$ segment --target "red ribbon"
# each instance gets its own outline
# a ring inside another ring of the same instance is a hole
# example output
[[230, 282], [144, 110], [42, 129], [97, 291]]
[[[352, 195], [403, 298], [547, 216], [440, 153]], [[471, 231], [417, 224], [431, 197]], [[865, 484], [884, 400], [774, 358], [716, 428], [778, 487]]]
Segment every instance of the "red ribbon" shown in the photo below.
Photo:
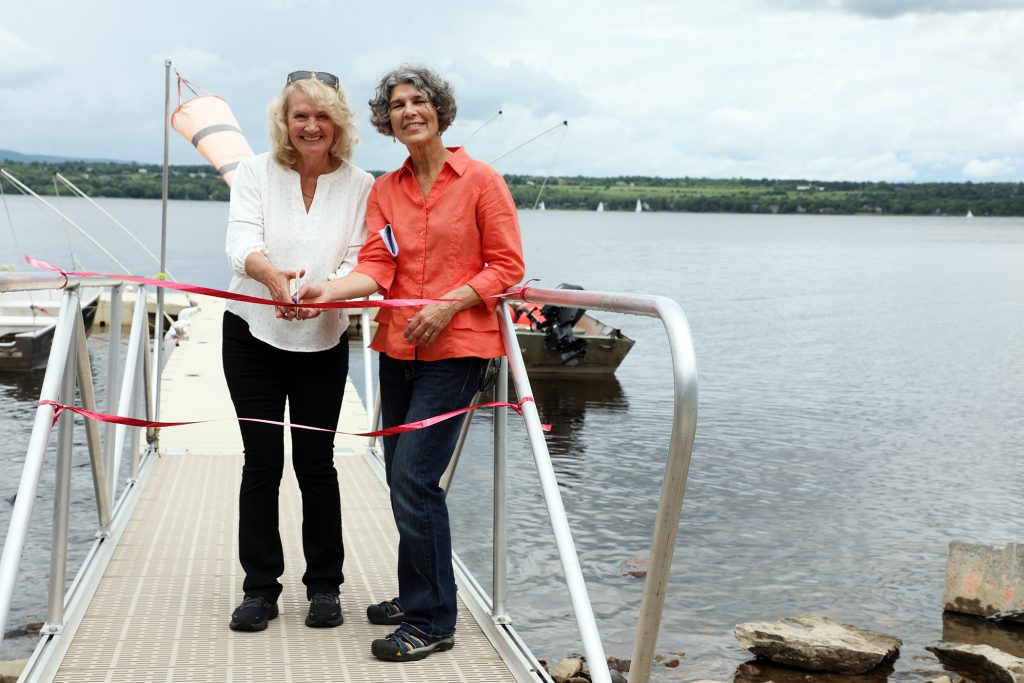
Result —
[[[364, 301], [349, 301], [297, 304], [244, 295], [217, 289], [156, 279], [127, 275], [66, 271], [58, 267], [25, 255], [25, 260], [32, 266], [58, 273], [65, 278], [64, 288], [67, 284], [69, 275], [80, 277], [99, 277], [122, 280], [198, 294], [249, 303], [306, 308], [354, 308], [415, 306], [452, 301], [451, 299], [393, 299], [375, 300], [371, 303]], [[517, 403], [493, 402], [476, 405], [418, 421], [371, 432], [351, 433], [297, 424], [242, 417], [233, 419], [311, 430], [366, 437], [387, 436], [424, 428], [476, 409], [495, 407], [508, 407], [522, 415], [522, 403], [535, 400], [531, 397], [525, 397]], [[89, 419], [135, 427], [171, 427], [215, 421], [209, 420], [174, 422], [159, 422], [95, 412], [43, 399], [39, 405], [52, 405], [55, 409], [53, 425], [65, 409]], [[525, 291], [531, 279], [515, 290], [481, 298], [496, 298], [518, 295], [525, 300]], [[541, 424], [543, 431], [550, 431], [551, 424]]]
[[[122, 280], [180, 291], [249, 303], [297, 308], [329, 309], [419, 306], [454, 301], [450, 299], [388, 299], [368, 301], [341, 301], [321, 303], [304, 303], [296, 304], [291, 301], [282, 301], [250, 296], [212, 288], [163, 280], [127, 275], [66, 271], [56, 266], [25, 255], [25, 261], [34, 267], [58, 273], [66, 279], [62, 288], [67, 286], [68, 276], [85, 277], [99, 277]], [[499, 294], [480, 297], [484, 299], [518, 295], [525, 300], [526, 285], [535, 280], [531, 280], [515, 290]]]
[[[317, 431], [364, 437], [390, 436], [424, 428], [477, 409], [497, 407], [507, 407], [522, 415], [522, 404], [535, 401], [532, 397], [526, 396], [517, 403], [501, 402], [490, 402], [471, 406], [421, 420], [371, 432], [357, 433], [346, 432], [298, 424], [253, 418], [240, 417], [217, 420], [204, 420], [169, 422], [161, 422], [95, 412], [49, 400], [41, 400], [38, 405], [51, 405], [55, 410], [52, 425], [56, 424], [57, 420], [64, 411], [70, 411], [86, 418], [102, 422], [120, 424], [133, 427], [162, 428], [221, 421], [230, 419]], [[543, 431], [551, 431], [551, 424], [541, 424]]]

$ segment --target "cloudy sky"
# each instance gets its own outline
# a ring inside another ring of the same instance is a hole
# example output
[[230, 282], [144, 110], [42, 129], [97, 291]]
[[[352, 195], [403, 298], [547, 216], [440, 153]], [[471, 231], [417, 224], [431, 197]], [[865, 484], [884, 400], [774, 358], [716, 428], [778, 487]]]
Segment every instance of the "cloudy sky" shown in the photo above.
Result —
[[[403, 61], [429, 63], [452, 81], [459, 95], [459, 118], [444, 138], [449, 145], [466, 143], [471, 154], [488, 162], [549, 129], [557, 129], [496, 162], [501, 172], [564, 175], [636, 175], [920, 181], [1024, 181], [1024, 0], [513, 0], [491, 3], [450, 0], [440, 3], [347, 3], [331, 0], [183, 0], [165, 4], [105, 0], [32, 2], [7, 2], [0, 14], [0, 148], [20, 152], [158, 162], [162, 156], [164, 59], [171, 58], [180, 74], [228, 100], [255, 150], [267, 149], [265, 107], [291, 69], [317, 69], [338, 73], [360, 115], [360, 140], [355, 161], [364, 168], [388, 170], [404, 160], [404, 149], [377, 134], [366, 122], [366, 101], [380, 73]], [[175, 135], [171, 145], [171, 163], [203, 163], [193, 147]]]

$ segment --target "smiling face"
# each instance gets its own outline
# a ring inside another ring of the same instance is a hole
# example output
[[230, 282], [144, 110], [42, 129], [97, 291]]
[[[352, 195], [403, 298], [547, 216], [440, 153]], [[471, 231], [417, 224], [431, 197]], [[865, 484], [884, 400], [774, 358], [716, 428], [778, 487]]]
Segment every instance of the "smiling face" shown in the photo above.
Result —
[[395, 138], [407, 146], [414, 146], [431, 142], [439, 137], [439, 123], [436, 109], [426, 96], [410, 83], [401, 83], [393, 88], [389, 99], [390, 121]]
[[308, 161], [327, 157], [335, 136], [334, 124], [327, 112], [319, 108], [303, 90], [296, 89], [287, 96], [286, 123], [290, 142], [301, 157]]

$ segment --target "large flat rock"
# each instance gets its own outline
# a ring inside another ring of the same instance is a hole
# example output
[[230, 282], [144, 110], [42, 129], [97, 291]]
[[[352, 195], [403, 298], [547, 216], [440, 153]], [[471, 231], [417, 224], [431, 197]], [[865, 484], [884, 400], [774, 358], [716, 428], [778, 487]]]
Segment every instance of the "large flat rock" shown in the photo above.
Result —
[[823, 615], [806, 614], [773, 622], [750, 622], [736, 625], [734, 633], [741, 645], [755, 654], [776, 663], [812, 671], [858, 674], [864, 673], [884, 663], [890, 662], [898, 656], [902, 641], [889, 635], [872, 632], [855, 626], [838, 623]]
[[933, 653], [945, 664], [972, 677], [976, 677], [989, 683], [1024, 683], [1024, 660], [987, 645], [967, 644], [941, 642], [925, 648]]

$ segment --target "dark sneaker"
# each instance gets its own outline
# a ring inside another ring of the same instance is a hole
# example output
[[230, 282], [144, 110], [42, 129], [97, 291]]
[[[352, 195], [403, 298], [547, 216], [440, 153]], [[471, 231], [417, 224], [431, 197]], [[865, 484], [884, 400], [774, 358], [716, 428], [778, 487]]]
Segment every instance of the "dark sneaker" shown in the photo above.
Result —
[[240, 605], [233, 612], [229, 626], [232, 630], [241, 631], [261, 631], [267, 628], [268, 621], [278, 617], [278, 608], [276, 604], [268, 601], [261, 596], [255, 595], [246, 595]]
[[366, 611], [369, 622], [378, 625], [397, 625], [401, 624], [404, 618], [404, 613], [399, 605], [397, 597], [393, 599], [376, 604], [368, 606]]
[[454, 648], [454, 634], [434, 639], [430, 639], [413, 634], [401, 628], [381, 639], [372, 640], [371, 650], [372, 654], [379, 659], [387, 661], [414, 661], [423, 659], [435, 651], [446, 651]]
[[340, 605], [338, 593], [315, 593], [310, 600], [309, 612], [305, 621], [306, 626], [317, 628], [324, 627], [335, 627], [341, 625], [344, 621]]

